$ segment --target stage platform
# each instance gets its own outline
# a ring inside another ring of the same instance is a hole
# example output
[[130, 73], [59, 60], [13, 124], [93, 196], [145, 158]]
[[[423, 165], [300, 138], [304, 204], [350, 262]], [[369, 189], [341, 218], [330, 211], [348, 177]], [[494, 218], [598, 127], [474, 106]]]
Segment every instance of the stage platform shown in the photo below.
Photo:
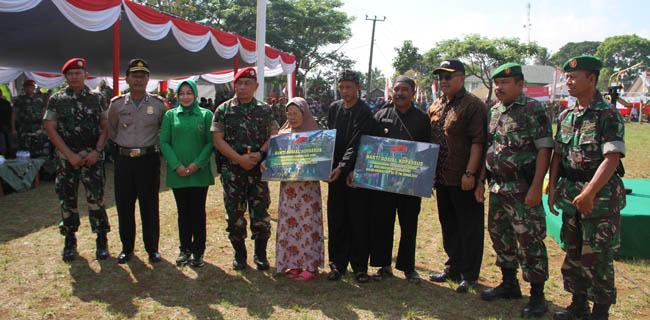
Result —
[[[637, 258], [650, 259], [650, 180], [644, 179], [623, 179], [626, 189], [632, 189], [632, 193], [627, 195], [627, 204], [621, 213], [621, 246], [615, 257], [633, 257]], [[547, 233], [563, 247], [564, 246], [560, 239], [560, 232], [562, 223], [561, 214], [555, 217], [549, 210], [547, 204], [547, 196], [544, 194], [543, 203], [546, 211]]]

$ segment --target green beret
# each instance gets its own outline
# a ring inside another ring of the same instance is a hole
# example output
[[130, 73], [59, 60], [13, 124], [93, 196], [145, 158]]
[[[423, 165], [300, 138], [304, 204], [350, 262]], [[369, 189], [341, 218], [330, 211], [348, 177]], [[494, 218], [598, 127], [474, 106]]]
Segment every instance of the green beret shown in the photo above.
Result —
[[522, 68], [520, 64], [514, 63], [507, 63], [500, 66], [492, 73], [491, 78], [494, 79], [494, 78], [511, 77], [517, 75], [522, 75], [523, 78]]
[[603, 66], [603, 62], [599, 58], [589, 55], [580, 56], [574, 57], [565, 62], [562, 68], [566, 72], [578, 70], [587, 70], [600, 71]]

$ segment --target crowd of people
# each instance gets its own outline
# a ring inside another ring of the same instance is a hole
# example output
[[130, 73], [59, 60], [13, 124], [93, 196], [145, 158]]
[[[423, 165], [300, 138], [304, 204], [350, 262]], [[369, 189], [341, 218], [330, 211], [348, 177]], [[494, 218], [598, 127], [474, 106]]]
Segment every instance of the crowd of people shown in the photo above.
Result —
[[[267, 182], [261, 180], [271, 135], [321, 129], [336, 129], [332, 171], [327, 181], [327, 238], [324, 232], [320, 182], [283, 181], [280, 185], [275, 249], [276, 271], [300, 282], [317, 278], [325, 265], [325, 244], [328, 249], [328, 280], [337, 281], [351, 269], [356, 282], [380, 281], [394, 275], [392, 264], [395, 216], [401, 227], [395, 268], [413, 285], [421, 282], [414, 257], [422, 198], [353, 187], [353, 172], [361, 135], [367, 135], [439, 144], [439, 152], [434, 187], [446, 258], [445, 269], [428, 277], [431, 282], [458, 282], [456, 291], [461, 294], [477, 288], [484, 247], [484, 202], [489, 194], [487, 227], [503, 278], [498, 286], [480, 292], [486, 301], [522, 298], [516, 272], [521, 266], [524, 281], [531, 283], [530, 298], [520, 316], [526, 318], [543, 316], [548, 310], [543, 287], [549, 276], [546, 237], [545, 213], [542, 203], [543, 180], [550, 167], [548, 204], [552, 215], [562, 211], [562, 237], [567, 250], [562, 270], [565, 289], [574, 296], [571, 305], [554, 315], [554, 319], [606, 319], [616, 296], [612, 255], [620, 243], [620, 211], [625, 205], [625, 191], [616, 170], [625, 152], [623, 119], [595, 88], [603, 62], [592, 56], [579, 56], [564, 63], [569, 94], [577, 98], [577, 104], [557, 114], [558, 131], [553, 137], [551, 109], [524, 95], [524, 76], [520, 64], [504, 64], [492, 73], [498, 103], [488, 108], [482, 100], [464, 89], [465, 65], [457, 59], [444, 60], [433, 72], [443, 93], [424, 111], [414, 104], [415, 81], [400, 75], [391, 88], [391, 98], [373, 111], [359, 96], [361, 85], [358, 73], [347, 69], [339, 72], [337, 82], [341, 98], [327, 107], [299, 98], [260, 101], [253, 97], [258, 86], [255, 68], [239, 69], [234, 78], [235, 96], [218, 105], [200, 98], [194, 81], [182, 81], [175, 90], [178, 107], [169, 109], [164, 98], [145, 92], [150, 70], [145, 59], [131, 59], [125, 73], [130, 92], [107, 100], [84, 85], [86, 64], [83, 58], [70, 59], [61, 69], [69, 86], [51, 96], [47, 104], [34, 103], [29, 112], [42, 115], [43, 126], [57, 153], [56, 193], [61, 203], [60, 233], [65, 237], [62, 260], [75, 260], [79, 222], [77, 191], [80, 180], [86, 190], [91, 230], [97, 234], [96, 259], [109, 258], [107, 234], [111, 230], [104, 205], [104, 145], [109, 140], [116, 144], [114, 187], [122, 247], [116, 261], [122, 265], [132, 259], [135, 243], [135, 201], [139, 201], [144, 245], [151, 263], [159, 262], [159, 198], [161, 155], [166, 159], [166, 185], [172, 189], [178, 212], [179, 253], [175, 264], [203, 267], [206, 244], [206, 200], [209, 186], [215, 183], [210, 161], [215, 149], [226, 215], [228, 237], [234, 250], [233, 269], [247, 269], [247, 224], [254, 242], [254, 267], [268, 271], [267, 245], [273, 228], [268, 210], [272, 202]], [[33, 83], [25, 83], [27, 99], [32, 99]], [[321, 124], [313, 115], [326, 114]]]

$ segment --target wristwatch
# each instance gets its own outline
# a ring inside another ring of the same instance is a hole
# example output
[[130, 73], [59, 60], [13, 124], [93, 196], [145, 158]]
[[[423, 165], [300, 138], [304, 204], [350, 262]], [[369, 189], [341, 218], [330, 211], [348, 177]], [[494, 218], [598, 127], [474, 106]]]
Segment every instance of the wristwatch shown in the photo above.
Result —
[[103, 152], [103, 147], [99, 146], [97, 146], [95, 150], [96, 152], [101, 153]]
[[475, 176], [475, 172], [474, 172], [467, 170], [464, 172], [465, 176], [469, 177], [473, 177]]

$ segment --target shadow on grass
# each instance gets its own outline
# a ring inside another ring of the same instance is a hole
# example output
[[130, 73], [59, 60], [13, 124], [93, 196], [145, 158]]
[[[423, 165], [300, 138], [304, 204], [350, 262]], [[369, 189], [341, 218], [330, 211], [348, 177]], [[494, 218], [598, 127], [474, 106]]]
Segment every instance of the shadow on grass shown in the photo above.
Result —
[[[339, 319], [355, 319], [371, 317], [394, 318], [472, 319], [478, 315], [506, 319], [518, 317], [527, 300], [485, 302], [480, 299], [480, 293], [485, 287], [461, 296], [454, 291], [455, 287], [449, 283], [435, 284], [425, 281], [418, 285], [409, 284], [404, 278], [396, 277], [366, 284], [357, 284], [350, 272], [337, 282], [328, 281], [323, 273], [318, 279], [307, 282], [299, 282], [272, 272], [261, 272], [250, 268], [240, 272], [226, 271], [215, 265], [207, 263], [204, 267], [191, 270], [179, 268], [167, 260], [151, 265], [134, 256], [126, 266], [118, 265], [114, 259], [100, 261], [100, 272], [93, 270], [86, 259], [81, 257], [71, 263], [69, 271], [73, 279], [73, 295], [83, 301], [102, 304], [107, 312], [115, 316], [130, 317], [156, 314], [156, 305], [142, 300], [152, 300], [163, 306], [178, 309], [179, 315], [186, 311], [196, 318], [225, 319], [219, 308], [244, 309], [247, 317], [268, 319], [282, 316], [282, 309], [294, 312], [320, 311], [325, 317]], [[550, 310], [558, 310], [562, 307], [549, 304]], [[423, 276], [428, 276], [428, 270], [419, 270]], [[174, 313], [165, 312], [169, 317]]]

